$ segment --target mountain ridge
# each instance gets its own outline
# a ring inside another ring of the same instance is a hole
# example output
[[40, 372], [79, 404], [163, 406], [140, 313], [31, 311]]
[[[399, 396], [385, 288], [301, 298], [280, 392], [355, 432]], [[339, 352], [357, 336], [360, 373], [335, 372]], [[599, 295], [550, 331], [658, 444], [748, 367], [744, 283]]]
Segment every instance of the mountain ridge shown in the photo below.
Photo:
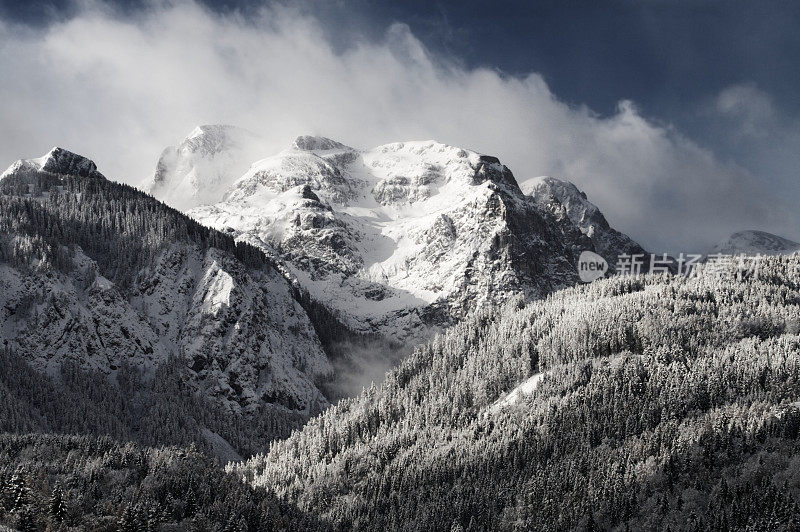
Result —
[[520, 292], [534, 299], [578, 282], [575, 263], [581, 250], [601, 248], [609, 263], [616, 263], [616, 254], [644, 252], [638, 244], [608, 226], [598, 209], [591, 232], [553, 210], [558, 199], [553, 195], [549, 203], [525, 195], [512, 172], [496, 157], [432, 141], [396, 142], [363, 151], [324, 137], [303, 135], [278, 154], [256, 160], [242, 176], [232, 180], [219, 201], [187, 211], [198, 220], [252, 244], [284, 263], [289, 273], [318, 300], [330, 307], [353, 329], [367, 334], [376, 333], [401, 344], [422, 342], [480, 306], [503, 301]]
[[789, 254], [800, 251], [800, 243], [792, 241], [774, 234], [763, 231], [755, 230], [737, 231], [714, 246], [709, 252], [709, 254], [736, 255], [742, 254], [753, 255], [760, 254], [764, 255]]
[[[259, 250], [200, 224], [136, 189], [104, 179], [89, 160], [61, 149], [32, 163], [15, 163], [0, 181], [0, 227], [0, 327], [5, 345], [37, 370], [59, 380], [65, 364], [76, 364], [79, 371], [95, 373], [116, 383], [123, 367], [129, 367], [147, 383], [172, 358], [180, 359], [181, 386], [197, 393], [215, 409], [228, 410], [234, 418], [254, 418], [253, 428], [265, 421], [274, 427], [260, 436], [262, 440], [285, 435], [289, 428], [330, 404], [318, 387], [332, 375], [332, 368], [314, 328], [293, 287], [270, 259]], [[50, 159], [61, 161], [62, 165], [46, 164]], [[252, 452], [251, 444], [238, 447]]]

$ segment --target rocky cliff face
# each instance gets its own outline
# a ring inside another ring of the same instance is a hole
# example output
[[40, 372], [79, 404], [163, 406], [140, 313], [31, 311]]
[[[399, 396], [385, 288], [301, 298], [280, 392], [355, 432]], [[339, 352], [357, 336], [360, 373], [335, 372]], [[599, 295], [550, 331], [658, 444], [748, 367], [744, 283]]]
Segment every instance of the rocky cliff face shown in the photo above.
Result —
[[56, 377], [63, 362], [73, 361], [82, 369], [106, 373], [112, 380], [121, 366], [133, 367], [146, 377], [173, 355], [184, 362], [186, 383], [205, 397], [236, 412], [253, 411], [265, 405], [306, 415], [318, 411], [329, 404], [316, 385], [331, 376], [332, 368], [309, 319], [284, 276], [256, 251], [237, 248], [232, 239], [200, 226], [183, 215], [132, 189], [106, 180], [90, 160], [57, 148], [41, 159], [16, 162], [0, 180], [0, 225], [0, 326], [3, 342], [25, 357], [33, 367]]
[[604, 257], [612, 269], [616, 263], [620, 254], [645, 254], [645, 250], [628, 236], [612, 228], [598, 207], [589, 201], [585, 193], [578, 189], [574, 184], [548, 176], [543, 176], [526, 180], [520, 184], [521, 190], [536, 202], [539, 207], [551, 213], [558, 220], [567, 221], [579, 230], [591, 240], [595, 252]]

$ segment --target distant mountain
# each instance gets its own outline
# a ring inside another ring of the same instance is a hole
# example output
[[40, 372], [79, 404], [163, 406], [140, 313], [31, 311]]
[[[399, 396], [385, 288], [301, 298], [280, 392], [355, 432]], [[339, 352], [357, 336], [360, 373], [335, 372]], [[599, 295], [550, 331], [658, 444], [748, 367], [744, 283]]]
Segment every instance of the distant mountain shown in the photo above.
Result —
[[[520, 293], [533, 300], [577, 282], [576, 260], [582, 250], [597, 250], [614, 265], [617, 254], [639, 252], [643, 249], [626, 236], [610, 228], [598, 209], [582, 196], [580, 205], [567, 196], [580, 194], [573, 185], [550, 178], [529, 195], [524, 194], [511, 171], [494, 157], [432, 141], [395, 143], [360, 151], [325, 137], [302, 136], [279, 154], [255, 161], [214, 203], [187, 211], [193, 218], [262, 249], [285, 267], [287, 277], [295, 281], [357, 333], [377, 335], [398, 346], [414, 345], [480, 309], [500, 304]], [[194, 172], [202, 182], [202, 170]], [[583, 219], [575, 218], [583, 208]]]
[[[246, 419], [264, 446], [273, 437], [278, 437], [330, 404], [317, 386], [331, 377], [333, 370], [312, 323], [292, 286], [261, 251], [198, 223], [136, 189], [106, 180], [90, 160], [56, 147], [42, 158], [17, 162], [3, 174], [0, 183], [0, 331], [6, 350], [56, 382], [63, 381], [65, 368], [103, 377], [116, 384], [127, 378], [149, 383], [175, 358], [179, 375], [175, 384], [219, 414], [228, 412], [228, 429]], [[122, 397], [128, 407], [136, 408], [148, 402], [148, 397]], [[204, 412], [187, 413], [198, 418], [201, 432]], [[238, 449], [253, 450], [245, 441]], [[179, 431], [182, 421], [168, 430]], [[214, 445], [216, 436], [205, 433]]]
[[734, 233], [730, 236], [713, 247], [709, 254], [740, 255], [740, 254], [755, 255], [759, 254], [764, 255], [768, 255], [789, 254], [800, 251], [800, 243], [795, 242], [767, 232], [751, 230]]

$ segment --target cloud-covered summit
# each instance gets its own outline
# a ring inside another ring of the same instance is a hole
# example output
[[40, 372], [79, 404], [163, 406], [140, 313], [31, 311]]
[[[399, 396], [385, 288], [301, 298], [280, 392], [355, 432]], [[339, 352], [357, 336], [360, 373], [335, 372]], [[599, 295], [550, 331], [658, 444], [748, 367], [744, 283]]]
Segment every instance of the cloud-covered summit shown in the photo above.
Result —
[[355, 38], [344, 49], [333, 45], [320, 20], [287, 7], [265, 7], [254, 16], [220, 15], [189, 1], [150, 4], [147, 9], [122, 15], [97, 3], [83, 3], [71, 18], [34, 29], [0, 21], [0, 67], [5, 74], [0, 90], [0, 166], [57, 144], [93, 157], [109, 176], [143, 186], [163, 148], [199, 123], [231, 123], [261, 135], [267, 154], [279, 150], [300, 133], [322, 134], [357, 148], [401, 140], [430, 138], [498, 155], [522, 178], [546, 174], [567, 178], [585, 190], [607, 214], [611, 223], [656, 251], [704, 249], [737, 226], [752, 226], [797, 238], [798, 216], [779, 192], [760, 185], [748, 171], [719, 159], [670, 127], [642, 116], [633, 103], [622, 100], [616, 112], [608, 117], [560, 101], [540, 75], [509, 76], [488, 68], [465, 68], [455, 59], [430, 53], [405, 24], [392, 24], [381, 39]]

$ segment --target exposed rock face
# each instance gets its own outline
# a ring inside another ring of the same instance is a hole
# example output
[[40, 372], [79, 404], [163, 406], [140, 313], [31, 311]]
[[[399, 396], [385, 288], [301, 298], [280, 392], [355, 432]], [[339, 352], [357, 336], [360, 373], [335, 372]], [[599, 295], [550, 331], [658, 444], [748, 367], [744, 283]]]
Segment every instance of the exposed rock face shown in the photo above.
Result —
[[611, 227], [598, 207], [589, 201], [585, 193], [581, 191], [572, 183], [547, 176], [528, 179], [520, 185], [524, 193], [534, 199], [539, 206], [549, 211], [559, 220], [567, 219], [592, 241], [594, 247], [594, 251], [601, 255], [609, 264], [613, 268], [620, 254], [645, 254], [645, 250], [629, 237]]

